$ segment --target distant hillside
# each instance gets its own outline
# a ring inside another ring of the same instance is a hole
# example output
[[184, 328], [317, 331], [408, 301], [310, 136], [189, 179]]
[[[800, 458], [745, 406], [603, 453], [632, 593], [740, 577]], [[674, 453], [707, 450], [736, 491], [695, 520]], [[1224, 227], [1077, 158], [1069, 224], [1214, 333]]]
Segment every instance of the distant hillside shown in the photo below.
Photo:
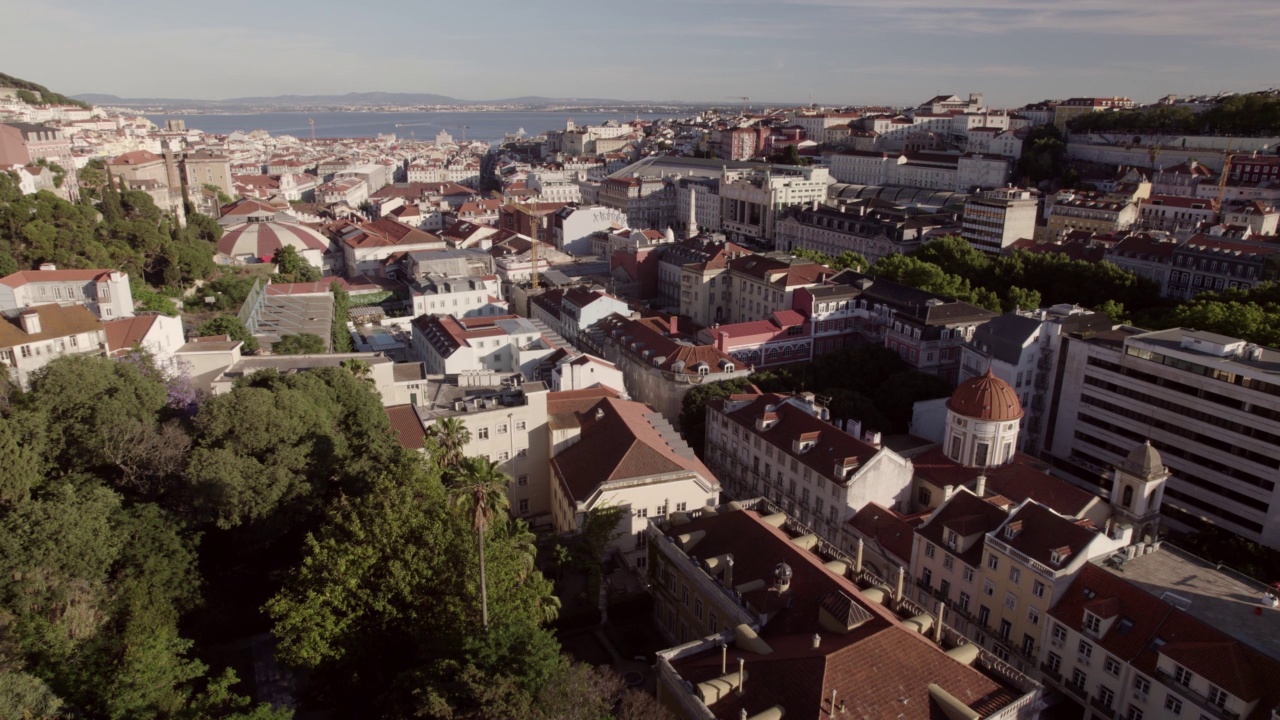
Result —
[[15, 88], [19, 90], [19, 98], [30, 104], [47, 104], [74, 105], [86, 108], [90, 107], [88, 102], [76, 99], [52, 92], [43, 86], [36, 83], [0, 73], [0, 88]]
[[593, 98], [561, 98], [530, 96], [492, 100], [464, 100], [448, 96], [426, 93], [353, 92], [340, 95], [289, 95], [242, 97], [219, 100], [206, 100], [167, 98], [123, 98], [115, 95], [90, 93], [75, 95], [80, 100], [98, 105], [203, 108], [223, 110], [248, 107], [257, 108], [273, 106], [303, 107], [312, 106], [380, 106], [520, 104], [527, 105], [638, 105], [646, 102]]

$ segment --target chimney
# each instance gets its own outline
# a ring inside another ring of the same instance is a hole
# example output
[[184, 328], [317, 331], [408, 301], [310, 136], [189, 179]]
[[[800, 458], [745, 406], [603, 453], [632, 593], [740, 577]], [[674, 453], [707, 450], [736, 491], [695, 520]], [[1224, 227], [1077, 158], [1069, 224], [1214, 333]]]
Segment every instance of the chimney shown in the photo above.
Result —
[[733, 569], [734, 561], [731, 555], [730, 557], [726, 558], [726, 562], [723, 573], [723, 583], [724, 587], [732, 589], [733, 587]]
[[774, 568], [775, 589], [780, 593], [788, 592], [793, 572], [789, 565], [785, 563], [780, 563]]
[[668, 322], [668, 327], [669, 335], [674, 336], [678, 334], [678, 319], [676, 315], [670, 315]]
[[728, 333], [720, 330], [717, 334], [716, 343], [716, 348], [722, 352], [727, 353]]
[[39, 271], [53, 271], [57, 269], [56, 265], [53, 263], [42, 263], [39, 267]]
[[595, 415], [595, 420], [602, 420], [605, 414], [603, 408], [597, 408]]
[[41, 321], [38, 313], [34, 308], [27, 308], [20, 313], [20, 321], [23, 331], [30, 335], [40, 334], [42, 331]]
[[821, 638], [818, 633], [814, 633], [811, 640], [812, 644], [812, 648], [816, 649], [820, 648]]
[[984, 497], [987, 478], [986, 479], [985, 473], [978, 475], [975, 487], [975, 493], [979, 498]]

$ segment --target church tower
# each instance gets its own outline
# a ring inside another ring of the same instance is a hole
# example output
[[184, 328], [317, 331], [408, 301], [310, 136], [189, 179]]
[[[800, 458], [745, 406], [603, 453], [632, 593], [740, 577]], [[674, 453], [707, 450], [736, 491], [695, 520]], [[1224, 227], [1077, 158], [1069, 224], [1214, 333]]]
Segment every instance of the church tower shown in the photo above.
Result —
[[962, 465], [983, 468], [1004, 465], [1011, 461], [1016, 451], [1020, 422], [1024, 414], [1016, 392], [1008, 383], [988, 371], [986, 375], [973, 378], [960, 384], [946, 404], [947, 416], [943, 447], [948, 458]]
[[1136, 446], [1113, 472], [1110, 503], [1116, 516], [1133, 524], [1135, 529], [1135, 537], [1149, 543], [1155, 540], [1159, 529], [1160, 513], [1165, 484], [1170, 474], [1159, 453], [1148, 440], [1141, 445]]

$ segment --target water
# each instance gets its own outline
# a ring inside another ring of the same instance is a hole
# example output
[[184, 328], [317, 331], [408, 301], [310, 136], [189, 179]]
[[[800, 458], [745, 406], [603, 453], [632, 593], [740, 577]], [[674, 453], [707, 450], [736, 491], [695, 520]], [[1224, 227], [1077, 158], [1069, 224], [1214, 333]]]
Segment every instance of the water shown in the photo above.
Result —
[[[555, 111], [479, 112], [273, 112], [246, 114], [212, 114], [146, 115], [148, 119], [162, 127], [166, 119], [184, 120], [187, 128], [222, 135], [238, 131], [266, 130], [272, 135], [289, 135], [309, 139], [311, 130], [308, 120], [314, 118], [316, 138], [374, 137], [380, 134], [394, 133], [397, 137], [431, 141], [443, 129], [460, 142], [465, 131], [465, 139], [498, 142], [508, 133], [514, 133], [522, 128], [531, 136], [548, 130], [563, 129], [570, 118], [578, 125], [599, 125], [608, 120], [626, 122], [637, 118], [636, 112], [575, 112]], [[652, 120], [660, 116], [642, 112], [639, 117]]]

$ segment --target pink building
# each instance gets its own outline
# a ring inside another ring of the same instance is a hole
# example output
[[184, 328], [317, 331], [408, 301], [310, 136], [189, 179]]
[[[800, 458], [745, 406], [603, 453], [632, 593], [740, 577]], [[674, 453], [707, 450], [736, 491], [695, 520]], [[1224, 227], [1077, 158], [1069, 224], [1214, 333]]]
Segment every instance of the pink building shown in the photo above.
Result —
[[42, 159], [55, 163], [67, 172], [61, 187], [55, 191], [62, 197], [74, 201], [79, 199], [79, 191], [75, 160], [70, 142], [59, 129], [28, 123], [0, 123], [0, 167], [31, 164]]
[[808, 362], [813, 360], [813, 341], [810, 323], [800, 313], [793, 310], [784, 310], [771, 313], [765, 320], [713, 326], [700, 331], [697, 338], [701, 342], [714, 345], [720, 352], [729, 355], [744, 365], [759, 369], [788, 364]]

